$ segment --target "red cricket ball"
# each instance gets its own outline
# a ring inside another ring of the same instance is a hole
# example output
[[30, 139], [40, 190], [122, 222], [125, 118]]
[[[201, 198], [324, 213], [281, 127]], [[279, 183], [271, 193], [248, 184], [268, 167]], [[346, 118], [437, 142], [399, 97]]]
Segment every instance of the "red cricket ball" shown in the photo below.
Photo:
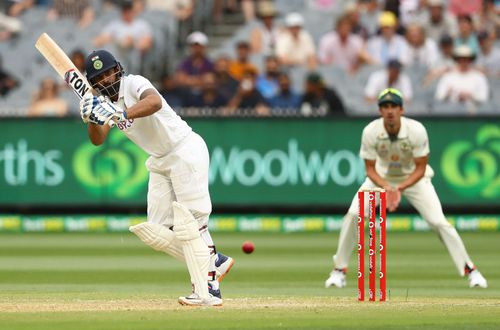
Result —
[[242, 245], [242, 249], [244, 253], [249, 254], [253, 252], [255, 247], [253, 243], [250, 241], [245, 241]]

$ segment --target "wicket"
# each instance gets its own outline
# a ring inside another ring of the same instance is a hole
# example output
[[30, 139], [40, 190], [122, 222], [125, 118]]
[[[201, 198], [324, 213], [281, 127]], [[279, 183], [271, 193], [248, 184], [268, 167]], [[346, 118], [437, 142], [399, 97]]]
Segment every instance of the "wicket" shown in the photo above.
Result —
[[380, 206], [379, 218], [380, 226], [379, 253], [380, 257], [379, 288], [379, 301], [386, 301], [386, 193], [384, 189], [376, 188], [370, 189], [362, 189], [358, 191], [358, 201], [359, 207], [357, 228], [358, 250], [358, 301], [364, 301], [365, 297], [365, 277], [364, 273], [365, 263], [364, 259], [365, 247], [364, 231], [365, 223], [364, 201], [366, 192], [368, 193], [369, 243], [369, 301], [376, 301], [376, 237], [376, 193], [379, 192]]

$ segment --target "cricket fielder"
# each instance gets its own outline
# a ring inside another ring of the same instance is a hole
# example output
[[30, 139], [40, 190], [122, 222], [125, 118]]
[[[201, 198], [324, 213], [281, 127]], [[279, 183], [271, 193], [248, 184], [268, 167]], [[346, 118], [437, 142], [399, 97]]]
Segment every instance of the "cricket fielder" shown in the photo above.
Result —
[[147, 201], [147, 222], [130, 227], [130, 231], [155, 250], [164, 252], [186, 263], [190, 274], [193, 291], [191, 295], [178, 298], [182, 305], [211, 306], [222, 305], [219, 282], [234, 264], [233, 259], [216, 252], [215, 246], [208, 230], [208, 221], [211, 210], [211, 202], [208, 185], [209, 155], [207, 147], [203, 139], [190, 128], [173, 110], [147, 79], [138, 75], [125, 75], [122, 67], [112, 54], [104, 50], [99, 50], [91, 53], [86, 59], [85, 66], [87, 79], [99, 96], [85, 96], [80, 103], [81, 119], [88, 124], [88, 135], [93, 145], [100, 145], [104, 143], [111, 128], [110, 121], [133, 142], [151, 156], [145, 162], [150, 173], [149, 178]]
[[[391, 212], [396, 210], [402, 196], [406, 197], [432, 229], [436, 231], [446, 247], [461, 276], [468, 275], [469, 287], [476, 287], [487, 288], [487, 282], [473, 263], [469, 257], [461, 239], [454, 227], [445, 219], [440, 201], [432, 184], [433, 170], [428, 164], [429, 148], [428, 136], [425, 127], [418, 121], [404, 117], [403, 100], [402, 94], [397, 89], [389, 88], [379, 93], [378, 104], [381, 118], [374, 120], [363, 129], [360, 154], [364, 160], [367, 177], [360, 189], [364, 188], [368, 189], [382, 187], [387, 191], [387, 209]], [[343, 221], [337, 251], [333, 258], [334, 268], [329, 277], [325, 282], [325, 287], [335, 286], [341, 288], [346, 286], [346, 271], [351, 254], [355, 247], [358, 212], [358, 200], [355, 196]]]

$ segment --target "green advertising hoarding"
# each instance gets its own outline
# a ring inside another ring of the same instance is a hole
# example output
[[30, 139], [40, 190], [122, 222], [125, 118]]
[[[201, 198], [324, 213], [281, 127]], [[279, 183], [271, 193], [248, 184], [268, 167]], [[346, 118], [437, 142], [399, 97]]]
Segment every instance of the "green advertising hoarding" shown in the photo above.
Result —
[[[371, 118], [345, 119], [233, 119], [213, 118], [209, 119], [188, 119], [189, 124], [205, 138], [211, 154], [210, 185], [213, 203], [217, 205], [346, 206], [364, 178], [363, 162], [358, 156], [361, 131]], [[4, 119], [0, 122], [0, 205], [43, 205], [47, 206], [82, 205], [145, 205], [148, 174], [143, 163], [148, 157], [131, 142], [118, 129], [113, 129], [105, 146], [95, 147], [88, 141], [85, 126], [77, 119], [56, 120], [52, 119], [24, 120]], [[444, 206], [495, 206], [500, 198], [500, 123], [489, 119], [434, 119], [421, 119], [428, 130], [431, 148], [430, 163], [436, 174], [433, 181]]]

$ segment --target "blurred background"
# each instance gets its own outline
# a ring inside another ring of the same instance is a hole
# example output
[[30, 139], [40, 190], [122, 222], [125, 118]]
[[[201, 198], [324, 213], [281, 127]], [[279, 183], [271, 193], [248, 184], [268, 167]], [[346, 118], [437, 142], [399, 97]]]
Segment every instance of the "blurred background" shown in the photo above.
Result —
[[[378, 116], [376, 97], [386, 87], [396, 87], [404, 93], [406, 114], [423, 122], [429, 133], [431, 148], [430, 163], [436, 172], [434, 183], [450, 221], [460, 230], [497, 231], [500, 227], [500, 41], [500, 1], [492, 0], [274, 0], [136, 0], [132, 1], [66, 0], [2, 0], [0, 14], [0, 231], [126, 231], [129, 225], [145, 220], [148, 172], [143, 164], [147, 156], [116, 130], [104, 146], [94, 147], [87, 139], [86, 130], [79, 117], [77, 99], [33, 46], [40, 34], [47, 31], [82, 71], [86, 54], [102, 47], [114, 53], [128, 73], [143, 75], [152, 81], [167, 101], [207, 142], [211, 154], [210, 187], [214, 208], [211, 226], [214, 231], [269, 231], [274, 232], [339, 231], [343, 215], [364, 178], [363, 162], [358, 156], [362, 127]], [[414, 231], [429, 229], [406, 203], [399, 212], [389, 218], [389, 230]]]

